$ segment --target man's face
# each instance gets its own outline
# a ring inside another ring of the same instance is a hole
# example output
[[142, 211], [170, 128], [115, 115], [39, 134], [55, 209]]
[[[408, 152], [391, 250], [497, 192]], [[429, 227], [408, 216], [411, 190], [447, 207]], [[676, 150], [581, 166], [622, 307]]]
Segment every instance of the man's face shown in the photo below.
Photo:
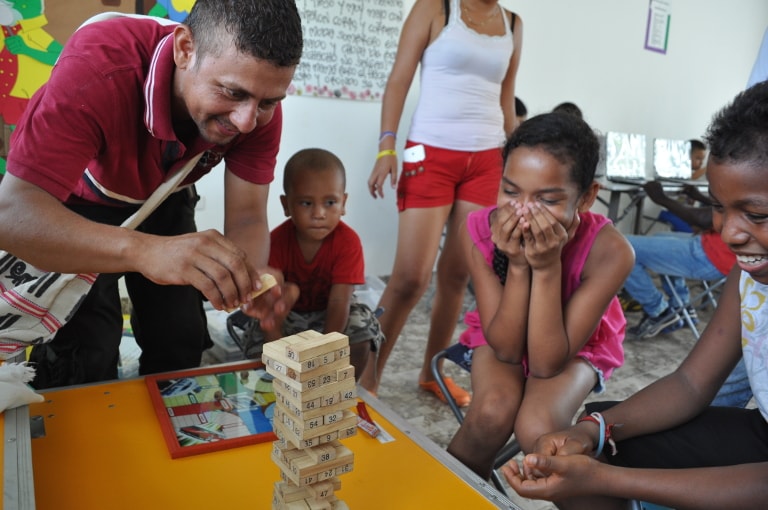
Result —
[[175, 57], [177, 67], [174, 84], [174, 121], [191, 119], [205, 141], [221, 145], [228, 143], [239, 134], [250, 132], [258, 126], [265, 125], [270, 121], [279, 102], [284, 98], [294, 74], [295, 66], [279, 67], [260, 59], [238, 52], [230, 39], [217, 50], [218, 54], [201, 55], [197, 52], [187, 28], [182, 25], [175, 32]]

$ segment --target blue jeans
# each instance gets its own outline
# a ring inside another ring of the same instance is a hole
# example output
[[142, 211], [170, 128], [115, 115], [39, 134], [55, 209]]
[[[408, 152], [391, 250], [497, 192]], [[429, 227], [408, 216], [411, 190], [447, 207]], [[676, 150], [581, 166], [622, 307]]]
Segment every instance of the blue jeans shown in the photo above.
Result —
[[710, 405], [719, 406], [724, 406], [744, 408], [750, 400], [753, 394], [748, 378], [745, 365], [742, 358], [726, 380]]
[[661, 233], [647, 236], [630, 235], [626, 236], [635, 251], [635, 265], [623, 287], [642, 307], [647, 314], [653, 317], [660, 315], [668, 306], [668, 296], [672, 295], [671, 290], [664, 288], [666, 295], [656, 287], [649, 271], [670, 276], [675, 290], [685, 305], [689, 303], [689, 292], [685, 282], [685, 278], [703, 280], [708, 280], [722, 278], [723, 274], [710, 262], [703, 249], [700, 237], [677, 233]]
[[693, 233], [691, 226], [683, 220], [674, 214], [667, 210], [664, 210], [659, 213], [658, 219], [663, 222], [670, 224], [672, 231], [676, 232]]

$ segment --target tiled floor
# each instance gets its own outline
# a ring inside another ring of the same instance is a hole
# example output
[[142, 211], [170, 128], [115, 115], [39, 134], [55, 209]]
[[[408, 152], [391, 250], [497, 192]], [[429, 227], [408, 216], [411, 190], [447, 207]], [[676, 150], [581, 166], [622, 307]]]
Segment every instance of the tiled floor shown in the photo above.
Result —
[[[394, 349], [384, 373], [378, 397], [439, 445], [445, 448], [459, 426], [449, 408], [434, 397], [418, 388], [417, 380], [429, 325], [429, 291], [412, 313]], [[694, 335], [687, 327], [672, 333], [641, 341], [629, 340], [624, 341], [626, 363], [617, 370], [608, 382], [606, 392], [600, 395], [593, 395], [588, 399], [609, 400], [621, 400], [674, 369], [689, 351], [695, 341]], [[510, 489], [510, 498], [525, 509], [555, 509], [554, 505], [545, 502], [525, 500], [513, 494]], [[446, 363], [448, 372], [460, 385], [470, 389], [468, 374], [450, 363]], [[640, 319], [640, 313], [628, 314], [628, 324], [633, 325]], [[711, 312], [707, 309], [699, 313], [703, 324], [709, 317]], [[459, 324], [454, 335], [454, 342], [464, 325]], [[466, 307], [471, 306], [471, 298], [466, 298]]]

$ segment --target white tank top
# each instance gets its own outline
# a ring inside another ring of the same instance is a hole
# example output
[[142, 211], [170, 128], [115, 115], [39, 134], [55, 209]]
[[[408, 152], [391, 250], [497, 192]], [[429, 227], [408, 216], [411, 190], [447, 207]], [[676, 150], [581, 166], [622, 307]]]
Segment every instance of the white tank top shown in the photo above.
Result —
[[768, 302], [768, 287], [752, 279], [747, 272], [742, 271], [740, 277], [741, 323], [743, 357], [750, 384], [758, 407], [764, 419], [768, 422]]
[[508, 16], [502, 11], [506, 34], [499, 36], [490, 36], [478, 33], [467, 26], [461, 19], [460, 0], [451, 0], [449, 21], [435, 40], [427, 48], [422, 56], [420, 77], [421, 92], [411, 124], [408, 140], [453, 150], [474, 151], [483, 150], [501, 146], [505, 142], [504, 119], [500, 101], [502, 81], [506, 75], [514, 47]]

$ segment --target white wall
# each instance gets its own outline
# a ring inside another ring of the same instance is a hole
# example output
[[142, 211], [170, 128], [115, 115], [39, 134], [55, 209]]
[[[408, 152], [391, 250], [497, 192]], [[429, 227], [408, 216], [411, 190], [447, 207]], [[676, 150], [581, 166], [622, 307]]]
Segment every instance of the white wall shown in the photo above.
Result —
[[[547, 111], [561, 101], [573, 101], [583, 109], [587, 121], [597, 129], [643, 133], [649, 137], [682, 138], [701, 137], [712, 115], [744, 87], [768, 20], [768, 3], [763, 0], [672, 0], [672, 16], [667, 55], [643, 50], [649, 0], [501, 0], [503, 5], [519, 13], [525, 25], [522, 59], [517, 82], [517, 95], [525, 101], [531, 115]], [[366, 183], [377, 152], [380, 104], [293, 96], [285, 100], [283, 141], [269, 204], [271, 226], [284, 220], [279, 199], [284, 162], [299, 149], [315, 146], [333, 151], [344, 161], [348, 175], [349, 197], [346, 220], [360, 235], [364, 245], [368, 274], [389, 275], [396, 245], [397, 217], [393, 191], [388, 189], [384, 200], [374, 200], [368, 195]], [[223, 214], [222, 171], [207, 176], [198, 187], [205, 200], [198, 214], [198, 228], [222, 228]], [[418, 77], [414, 82], [400, 126], [398, 144], [403, 145], [418, 91]], [[405, 0], [405, 9], [410, 10], [414, 0]], [[620, 224], [625, 231], [630, 222]]]

